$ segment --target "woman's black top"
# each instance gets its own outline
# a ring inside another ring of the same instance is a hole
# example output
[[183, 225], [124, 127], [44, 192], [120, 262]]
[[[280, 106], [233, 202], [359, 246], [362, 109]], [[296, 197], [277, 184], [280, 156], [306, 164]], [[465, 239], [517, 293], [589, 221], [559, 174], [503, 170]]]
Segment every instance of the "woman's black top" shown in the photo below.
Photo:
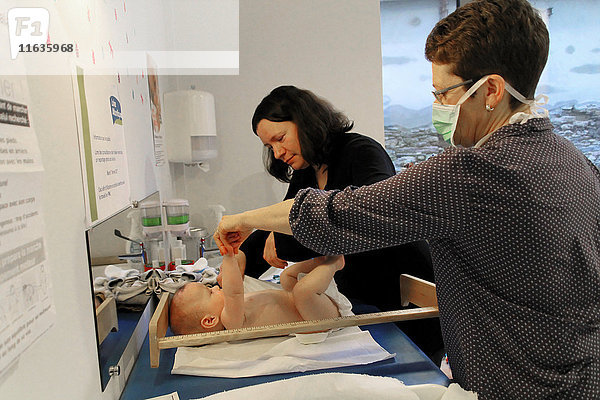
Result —
[[[335, 274], [335, 280], [341, 292], [348, 297], [365, 303], [374, 305], [383, 310], [400, 309], [399, 276], [404, 272], [433, 282], [433, 274], [429, 249], [426, 242], [421, 241], [345, 256], [346, 264], [345, 268]], [[392, 161], [381, 145], [369, 137], [356, 133], [347, 133], [339, 136], [334, 143], [334, 151], [327, 165], [327, 183], [324, 190], [342, 189], [348, 186], [360, 186], [372, 184], [392, 176], [396, 174]], [[270, 265], [262, 258], [266, 238], [270, 232], [256, 231], [242, 244], [241, 249], [247, 257], [246, 274], [253, 277], [259, 277]], [[284, 260], [297, 262], [321, 255], [303, 246], [290, 235], [275, 234], [276, 249], [278, 257]], [[299, 190], [307, 188], [318, 188], [315, 170], [310, 167], [300, 170], [294, 171], [285, 199], [293, 199]]]

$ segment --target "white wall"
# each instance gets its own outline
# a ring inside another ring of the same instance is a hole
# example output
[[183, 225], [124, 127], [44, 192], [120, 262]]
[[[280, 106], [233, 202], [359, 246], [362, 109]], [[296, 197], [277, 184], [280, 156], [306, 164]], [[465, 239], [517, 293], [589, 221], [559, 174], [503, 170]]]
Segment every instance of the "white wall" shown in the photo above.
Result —
[[[356, 122], [356, 130], [383, 142], [381, 75], [379, 36], [379, 2], [375, 0], [288, 0], [284, 1], [244, 0], [240, 2], [240, 76], [194, 77], [161, 79], [161, 92], [175, 87], [186, 88], [191, 84], [215, 94], [221, 155], [211, 163], [210, 173], [186, 169], [187, 185], [183, 185], [183, 167], [173, 168], [179, 196], [190, 198], [193, 216], [201, 212], [199, 205], [222, 203], [232, 212], [279, 201], [284, 189], [264, 172], [261, 160], [262, 146], [251, 132], [250, 119], [256, 105], [272, 89], [281, 84], [292, 84], [310, 89], [327, 98]], [[31, 117], [38, 136], [45, 170], [43, 211], [46, 228], [46, 242], [57, 316], [55, 325], [0, 378], [0, 399], [101, 399], [90, 285], [84, 236], [85, 214], [71, 82], [70, 76], [28, 78], [32, 100]], [[170, 192], [169, 172], [164, 170], [158, 171], [159, 187]]]
[[[101, 390], [91, 290], [85, 239], [85, 214], [77, 128], [71, 75], [53, 76], [28, 76], [28, 83], [31, 100], [29, 107], [30, 117], [38, 138], [44, 169], [43, 203], [42, 207], [45, 226], [45, 241], [48, 257], [45, 263], [50, 273], [56, 316], [55, 324], [34, 344], [23, 353], [19, 358], [0, 378], [0, 399], [108, 399]], [[172, 191], [168, 166], [153, 172], [148, 160], [153, 158], [153, 154], [136, 158], [139, 178], [146, 183], [155, 173], [168, 194]], [[143, 120], [137, 113], [128, 122], [136, 128], [128, 130], [128, 134], [145, 135], [150, 141], [150, 113], [148, 109]], [[156, 3], [154, 8], [145, 5], [147, 19], [164, 13], [160, 3]], [[169, 90], [169, 82], [159, 79], [160, 90]], [[21, 2], [20, 6], [39, 7], [35, 1]], [[70, 67], [66, 62], [58, 67], [68, 71]], [[140, 185], [135, 185], [133, 192], [142, 193]], [[130, 10], [134, 14], [136, 3], [131, 3]], [[123, 109], [126, 124], [128, 110]], [[50, 7], [46, 2], [42, 6]], [[141, 145], [134, 140], [135, 145]]]
[[[84, 234], [85, 216], [81, 171], [78, 151], [65, 151], [65, 149], [78, 149], [77, 135], [70, 77], [30, 77], [28, 81], [32, 100], [30, 111], [33, 125], [36, 129], [45, 170], [43, 194], [43, 207], [48, 257], [47, 262], [51, 276], [56, 314], [56, 323], [42, 338], [25, 352], [14, 366], [0, 379], [0, 398], [6, 399], [15, 398], [59, 398], [64, 391], [64, 398], [96, 398], [99, 391], [98, 367], [92, 304]], [[63, 104], [60, 108], [51, 104]]]
[[[46, 264], [51, 274], [52, 290], [56, 312], [56, 322], [40, 340], [23, 353], [16, 364], [0, 377], [0, 399], [101, 399], [101, 394], [96, 340], [85, 237], [85, 212], [75, 115], [73, 105], [73, 92], [70, 76], [30, 76], [28, 80], [31, 99], [30, 114], [38, 139], [44, 167], [43, 210], [48, 257]], [[158, 172], [164, 177], [169, 177], [167, 168]], [[118, 250], [123, 252], [123, 245]], [[166, 83], [162, 86], [168, 88]]]
[[165, 4], [169, 18], [167, 22], [168, 28], [167, 32], [170, 50], [199, 51], [239, 51], [239, 31], [238, 27], [239, 17], [239, 0], [219, 0], [217, 4], [212, 0], [177, 0]]
[[251, 129], [251, 117], [260, 100], [274, 88], [283, 84], [291, 84], [308, 89], [325, 98], [355, 121], [355, 131], [371, 136], [383, 144], [383, 124], [379, 0], [289, 0], [285, 1], [254, 0], [240, 2], [240, 76], [189, 76], [176, 78], [180, 89], [188, 89], [192, 84], [198, 89], [211, 92], [215, 96], [219, 154], [218, 158], [210, 161], [210, 172], [179, 166], [175, 168], [177, 195], [190, 200], [192, 222], [210, 226], [206, 205], [221, 203], [231, 213], [267, 205], [282, 200], [286, 187], [265, 173], [262, 161], [262, 145]]

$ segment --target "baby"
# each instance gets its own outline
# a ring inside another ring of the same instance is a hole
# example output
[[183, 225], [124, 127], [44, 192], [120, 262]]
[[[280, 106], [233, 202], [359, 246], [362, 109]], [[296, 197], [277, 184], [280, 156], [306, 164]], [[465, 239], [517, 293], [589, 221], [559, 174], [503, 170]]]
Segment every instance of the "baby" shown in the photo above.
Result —
[[[223, 290], [216, 286], [210, 288], [199, 282], [188, 283], [174, 294], [170, 307], [170, 323], [172, 332], [177, 335], [268, 325], [309, 320], [332, 318], [342, 315], [348, 315], [351, 305], [347, 299], [338, 292], [332, 276], [345, 265], [343, 256], [320, 257], [294, 264], [283, 271], [279, 279], [284, 290], [265, 290], [244, 294], [243, 278], [235, 258], [231, 255], [225, 255], [221, 268]], [[302, 273], [306, 274], [299, 282], [298, 275]]]

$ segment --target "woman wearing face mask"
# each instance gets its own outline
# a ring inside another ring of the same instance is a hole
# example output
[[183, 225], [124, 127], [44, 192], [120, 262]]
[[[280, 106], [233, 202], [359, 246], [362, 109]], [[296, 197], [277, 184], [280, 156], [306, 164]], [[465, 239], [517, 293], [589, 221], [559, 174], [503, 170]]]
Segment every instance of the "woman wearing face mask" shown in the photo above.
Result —
[[465, 389], [477, 391], [482, 399], [600, 398], [600, 172], [569, 141], [552, 133], [552, 126], [533, 96], [549, 52], [549, 34], [542, 19], [526, 0], [482, 0], [470, 2], [439, 22], [427, 38], [425, 54], [432, 63], [435, 102], [433, 110], [434, 126], [455, 146], [391, 178], [363, 188], [324, 192], [302, 190], [290, 201], [223, 219], [215, 236], [224, 251], [232, 251], [254, 226], [291, 234], [303, 244], [327, 255], [388, 246], [412, 240], [428, 239], [431, 246], [443, 336], [453, 377]]
[[[357, 186], [369, 185], [395, 175], [393, 163], [381, 145], [371, 138], [350, 131], [353, 125], [344, 114], [334, 109], [331, 104], [309, 91], [292, 86], [282, 86], [275, 89], [263, 99], [256, 109], [252, 119], [252, 129], [264, 145], [264, 160], [267, 171], [278, 180], [289, 183], [285, 199], [291, 199], [304, 188], [342, 189], [350, 185]], [[383, 310], [400, 309], [399, 274], [407, 273], [429, 280], [434, 280], [429, 249], [426, 242], [421, 241], [387, 248], [347, 255], [345, 268], [336, 274], [336, 282], [341, 292], [351, 299], [376, 306]], [[285, 267], [289, 261], [297, 262], [320, 255], [299, 243], [291, 236], [265, 231], [256, 231], [245, 241], [237, 255], [238, 263], [246, 275], [258, 277], [272, 265], [281, 268]], [[401, 326], [433, 358], [436, 352], [442, 348], [440, 328], [437, 321], [406, 323]], [[385, 265], [394, 265], [394, 268], [380, 268]]]

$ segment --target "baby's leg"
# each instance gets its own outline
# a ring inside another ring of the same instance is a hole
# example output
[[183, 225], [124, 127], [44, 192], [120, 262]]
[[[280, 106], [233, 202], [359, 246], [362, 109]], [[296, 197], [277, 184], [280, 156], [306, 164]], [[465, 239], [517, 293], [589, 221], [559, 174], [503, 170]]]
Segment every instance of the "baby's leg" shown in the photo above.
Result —
[[326, 257], [318, 257], [315, 258], [296, 263], [286, 268], [280, 275], [280, 283], [283, 289], [287, 291], [292, 291], [294, 287], [298, 281], [298, 273], [308, 273], [314, 269], [318, 265], [322, 264]]
[[292, 291], [295, 304], [298, 311], [304, 320], [311, 320], [338, 317], [339, 314], [337, 305], [324, 293], [330, 284], [335, 272], [343, 268], [344, 264], [344, 260], [343, 256], [320, 258], [321, 263], [316, 266], [301, 280], [294, 286]]
[[344, 268], [344, 261], [343, 256], [322, 256], [296, 263], [286, 268], [280, 275], [280, 283], [283, 289], [291, 292], [298, 281], [298, 274], [303, 273], [308, 274], [316, 267], [323, 264], [337, 265], [338, 270]]

